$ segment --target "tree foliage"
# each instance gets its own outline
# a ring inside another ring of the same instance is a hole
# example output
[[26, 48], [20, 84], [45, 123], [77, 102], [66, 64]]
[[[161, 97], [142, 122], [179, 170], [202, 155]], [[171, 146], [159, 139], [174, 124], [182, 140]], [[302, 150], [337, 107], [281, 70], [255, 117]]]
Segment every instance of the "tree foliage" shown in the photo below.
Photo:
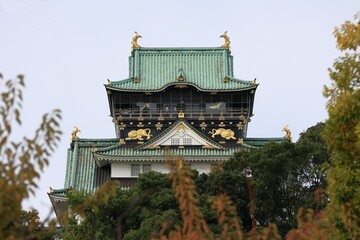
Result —
[[23, 98], [23, 91], [25, 87], [24, 79], [24, 75], [18, 75], [15, 79], [5, 80], [0, 73], [0, 92], [1, 96], [0, 107], [0, 204], [0, 239], [34, 239], [40, 235], [35, 230], [42, 225], [37, 218], [37, 212], [32, 211], [28, 212], [22, 211], [21, 205], [23, 200], [34, 194], [40, 174], [49, 163], [49, 159], [60, 139], [61, 132], [59, 128], [59, 122], [61, 118], [61, 112], [57, 109], [43, 116], [40, 126], [35, 132], [33, 137], [24, 137], [20, 141], [13, 140], [13, 130], [16, 124], [21, 126], [21, 114]]
[[155, 172], [151, 172], [140, 176], [135, 186], [129, 190], [121, 190], [118, 185], [109, 183], [104, 185], [93, 195], [85, 195], [82, 193], [71, 193], [69, 196], [69, 201], [72, 211], [72, 216], [67, 227], [62, 235], [64, 240], [69, 239], [145, 239], [149, 239], [152, 234], [160, 232], [163, 222], [179, 223], [179, 214], [174, 192], [171, 188], [171, 182], [167, 175]]
[[327, 168], [326, 172], [328, 179], [328, 189], [330, 201], [328, 212], [344, 235], [343, 238], [360, 239], [360, 135], [360, 54], [359, 50], [360, 44], [360, 15], [356, 14], [354, 22], [347, 21], [342, 25], [334, 30], [334, 34], [337, 40], [337, 48], [345, 54], [334, 61], [333, 67], [329, 69], [330, 76], [332, 83], [330, 87], [325, 87], [324, 94], [328, 100], [327, 107], [329, 115], [325, 128], [324, 137], [329, 149], [331, 156], [331, 162]]
[[[273, 142], [267, 144], [261, 148], [240, 152], [233, 158], [223, 164], [224, 174], [229, 173], [237, 174], [237, 181], [242, 181], [243, 188], [241, 200], [247, 200], [241, 208], [244, 211], [248, 212], [250, 201], [247, 189], [252, 191], [255, 216], [255, 220], [259, 226], [264, 227], [272, 223], [276, 224], [279, 232], [282, 236], [286, 236], [289, 230], [295, 227], [297, 222], [296, 216], [297, 212], [300, 208], [312, 208], [318, 210], [322, 209], [326, 203], [323, 200], [325, 196], [320, 196], [319, 202], [315, 198], [314, 194], [317, 189], [324, 189], [326, 186], [326, 180], [322, 168], [323, 163], [329, 161], [329, 156], [326, 149], [326, 146], [320, 135], [324, 127], [324, 123], [319, 123], [300, 135], [300, 139], [295, 143], [285, 142], [280, 144]], [[226, 192], [232, 197], [233, 201], [237, 203], [241, 195], [234, 196], [230, 193], [235, 190], [230, 188]], [[249, 178], [249, 185], [244, 184], [246, 171], [251, 171], [251, 178]], [[250, 230], [251, 226], [248, 219], [243, 219], [245, 229]], [[236, 183], [227, 182], [225, 186], [236, 186]]]

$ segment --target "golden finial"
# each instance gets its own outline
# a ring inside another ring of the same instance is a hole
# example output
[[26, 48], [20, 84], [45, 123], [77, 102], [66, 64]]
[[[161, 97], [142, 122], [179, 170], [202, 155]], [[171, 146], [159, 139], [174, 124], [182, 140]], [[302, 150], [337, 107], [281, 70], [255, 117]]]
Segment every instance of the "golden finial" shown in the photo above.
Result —
[[81, 132], [79, 128], [75, 127], [74, 128], [74, 129], [71, 134], [71, 138], [70, 142], [74, 141], [72, 140], [76, 140], [80, 139], [77, 135], [78, 132]]
[[227, 31], [225, 31], [224, 34], [221, 35], [220, 38], [224, 38], [225, 42], [221, 47], [224, 48], [228, 48], [230, 52], [230, 39], [227, 35]]
[[237, 144], [244, 144], [244, 142], [243, 138], [238, 138]]
[[178, 118], [184, 118], [184, 114], [181, 110], [178, 114]]
[[185, 79], [184, 73], [183, 69], [179, 69], [178, 74], [179, 74], [177, 79], [180, 81], [184, 81]]
[[286, 134], [284, 135], [286, 136], [282, 137], [290, 140], [290, 142], [292, 142], [292, 138], [290, 129], [289, 128], [287, 124], [282, 130], [283, 132], [284, 130]]
[[256, 84], [256, 77], [253, 81], [254, 84]]
[[112, 83], [108, 78], [107, 81], [107, 85], [111, 85]]
[[54, 190], [51, 186], [50, 189], [49, 193], [53, 193], [54, 191]]
[[131, 41], [132, 47], [132, 51], [133, 49], [142, 48], [140, 47], [142, 46], [138, 45], [137, 40], [140, 38], [142, 38], [142, 36], [138, 34], [139, 33], [135, 31], [135, 35], [132, 39], [132, 43]]

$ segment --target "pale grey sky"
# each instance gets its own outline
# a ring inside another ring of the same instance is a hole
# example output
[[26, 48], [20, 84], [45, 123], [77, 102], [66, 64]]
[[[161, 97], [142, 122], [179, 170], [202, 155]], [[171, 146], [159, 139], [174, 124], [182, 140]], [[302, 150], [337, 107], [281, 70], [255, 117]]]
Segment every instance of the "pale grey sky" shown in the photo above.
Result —
[[63, 188], [66, 163], [66, 152], [69, 145], [70, 134], [75, 125], [81, 129], [80, 138], [111, 138], [116, 136], [109, 114], [106, 92], [103, 86], [108, 78], [114, 81], [124, 79], [128, 76], [128, 57], [130, 53], [130, 42], [136, 30], [144, 37], [137, 42], [143, 47], [217, 47], [224, 43], [219, 37], [226, 29], [231, 40], [232, 55], [234, 56], [234, 71], [237, 78], [249, 80], [256, 78], [259, 85], [255, 98], [254, 115], [249, 126], [248, 137], [280, 137], [285, 134], [280, 130], [288, 123], [296, 141], [300, 132], [326, 118], [325, 100], [322, 96], [323, 85], [330, 83], [327, 70], [340, 53], [335, 47], [335, 40], [332, 34], [334, 27], [352, 19], [354, 14], [360, 10], [360, 0], [324, 0], [312, 1], [260, 0], [256, 1], [230, 0], [217, 1], [213, 0], [152, 1], [80, 0], [0, 0], [0, 71], [6, 79], [15, 77], [19, 73], [25, 74], [26, 86], [22, 128], [18, 130], [17, 134], [31, 135], [40, 122], [42, 114], [54, 108], [60, 108], [63, 112], [62, 128], [64, 132], [61, 144], [52, 158], [49, 166], [42, 175], [36, 197], [32, 197], [26, 204], [40, 210], [41, 216], [45, 216], [51, 205], [46, 193], [50, 186], [54, 188]]

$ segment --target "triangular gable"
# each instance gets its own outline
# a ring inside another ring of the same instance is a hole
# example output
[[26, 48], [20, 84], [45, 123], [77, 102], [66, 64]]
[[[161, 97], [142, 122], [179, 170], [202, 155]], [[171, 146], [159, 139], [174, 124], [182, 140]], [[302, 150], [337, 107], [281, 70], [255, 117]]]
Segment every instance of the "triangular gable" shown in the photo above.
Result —
[[165, 131], [150, 141], [136, 148], [136, 150], [151, 149], [169, 146], [182, 146], [184, 147], [189, 146], [193, 146], [212, 149], [224, 149], [224, 147], [205, 136], [200, 132], [194, 128], [185, 120], [179, 120], [170, 127]]

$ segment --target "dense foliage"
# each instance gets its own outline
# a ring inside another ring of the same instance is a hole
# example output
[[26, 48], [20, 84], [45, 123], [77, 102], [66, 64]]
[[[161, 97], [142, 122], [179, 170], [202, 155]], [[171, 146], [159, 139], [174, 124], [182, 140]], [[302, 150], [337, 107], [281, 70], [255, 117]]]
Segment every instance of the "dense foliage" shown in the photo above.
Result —
[[0, 73], [0, 93], [1, 97], [0, 102], [0, 190], [0, 239], [32, 239], [46, 237], [43, 231], [38, 230], [43, 226], [39, 219], [37, 211], [33, 210], [27, 212], [22, 210], [21, 204], [23, 200], [29, 197], [37, 187], [36, 181], [40, 178], [40, 174], [48, 163], [51, 155], [60, 139], [61, 132], [59, 128], [59, 121], [61, 118], [61, 114], [59, 110], [55, 110], [43, 116], [40, 126], [35, 132], [34, 136], [30, 138], [26, 137], [18, 141], [13, 139], [13, 131], [16, 125], [21, 125], [21, 111], [23, 99], [23, 92], [25, 85], [23, 75], [18, 75], [17, 78], [5, 81]]
[[[233, 176], [232, 180], [227, 182], [218, 183], [218, 189], [224, 190], [233, 200], [239, 208], [238, 215], [242, 217], [244, 229], [251, 230], [249, 210], [249, 196], [248, 192], [251, 190], [253, 198], [254, 212], [256, 224], [263, 227], [267, 226], [271, 223], [275, 223], [283, 237], [290, 229], [296, 226], [296, 215], [299, 208], [304, 207], [304, 208], [323, 209], [325, 202], [320, 202], [315, 199], [314, 194], [316, 189], [322, 189], [326, 187], [326, 182], [324, 174], [321, 168], [323, 163], [329, 161], [329, 156], [327, 152], [325, 144], [320, 135], [325, 124], [319, 123], [302, 134], [299, 140], [295, 143], [286, 142], [279, 144], [272, 142], [260, 148], [240, 152], [233, 158], [223, 164], [224, 172], [216, 174], [210, 174], [209, 179], [212, 175], [223, 176]], [[244, 171], [250, 171], [252, 176], [248, 178], [248, 183], [245, 185], [245, 180]], [[243, 192], [236, 192], [241, 188]], [[243, 216], [245, 212], [247, 215]]]
[[[68, 226], [63, 235], [63, 239], [115, 239], [117, 234], [119, 237], [124, 235], [124, 239], [149, 239], [152, 234], [159, 232], [164, 222], [170, 222], [177, 223], [179, 219], [178, 205], [173, 191], [171, 187], [171, 182], [167, 175], [155, 172], [151, 172], [140, 176], [135, 187], [129, 190], [122, 190], [116, 186], [109, 184], [105, 185], [97, 191], [95, 195], [84, 196], [82, 193], [71, 193], [69, 197], [74, 215], [70, 220]], [[80, 224], [77, 219], [83, 219]]]
[[324, 135], [327, 144], [331, 155], [331, 161], [326, 172], [328, 179], [328, 188], [330, 203], [327, 211], [343, 235], [342, 239], [360, 239], [360, 131], [360, 54], [359, 50], [360, 46], [360, 15], [355, 15], [355, 23], [347, 21], [340, 27], [335, 29], [334, 33], [337, 40], [337, 47], [345, 54], [334, 61], [333, 68], [329, 69], [332, 86], [325, 87], [324, 94], [328, 99], [327, 110], [328, 108], [329, 118], [326, 124]]

